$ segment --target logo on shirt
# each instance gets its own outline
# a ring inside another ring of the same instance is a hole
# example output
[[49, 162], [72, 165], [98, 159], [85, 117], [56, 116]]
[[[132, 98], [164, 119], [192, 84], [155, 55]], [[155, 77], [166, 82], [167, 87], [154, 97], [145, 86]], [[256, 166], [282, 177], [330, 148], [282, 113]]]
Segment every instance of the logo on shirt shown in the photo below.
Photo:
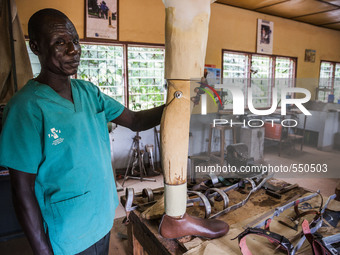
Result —
[[56, 129], [57, 128], [52, 128], [50, 129], [51, 133], [49, 134], [48, 135], [49, 138], [53, 138], [54, 139], [52, 143], [52, 145], [57, 145], [63, 142], [64, 138], [62, 138], [60, 137], [61, 131]]

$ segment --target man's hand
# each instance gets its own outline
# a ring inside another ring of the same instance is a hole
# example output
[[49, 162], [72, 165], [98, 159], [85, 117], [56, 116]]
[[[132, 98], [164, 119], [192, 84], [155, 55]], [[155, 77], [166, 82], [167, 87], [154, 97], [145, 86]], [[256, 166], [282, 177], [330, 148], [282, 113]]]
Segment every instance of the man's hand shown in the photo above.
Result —
[[10, 169], [10, 173], [11, 181], [13, 202], [16, 214], [23, 229], [33, 250], [34, 254], [45, 255], [52, 255], [53, 253], [45, 233], [40, 209], [37, 201], [35, 195], [35, 181], [36, 175], [23, 172], [12, 169]]

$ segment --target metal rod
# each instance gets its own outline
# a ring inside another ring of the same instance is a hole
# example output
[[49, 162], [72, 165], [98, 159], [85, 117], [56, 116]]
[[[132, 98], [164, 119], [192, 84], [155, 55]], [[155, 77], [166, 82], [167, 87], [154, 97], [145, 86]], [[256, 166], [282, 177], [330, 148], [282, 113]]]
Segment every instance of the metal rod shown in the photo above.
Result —
[[241, 207], [249, 200], [250, 196], [262, 187], [266, 182], [268, 180], [274, 176], [272, 175], [270, 175], [263, 179], [260, 184], [257, 185], [259, 186], [254, 187], [254, 182], [250, 179], [247, 180], [252, 184], [253, 189], [249, 192], [248, 196], [242, 201], [215, 214], [209, 217], [212, 219], [216, 218]]
[[[235, 189], [240, 187], [244, 184], [249, 183], [251, 178], [247, 178], [248, 179], [240, 179], [242, 180], [224, 189], [221, 189], [222, 191], [226, 193], [227, 192]], [[196, 198], [191, 198], [187, 200], [188, 203], [192, 203], [200, 201], [200, 198]], [[219, 195], [217, 192], [213, 192], [215, 193], [208, 194], [207, 197], [209, 199], [215, 197]], [[257, 180], [259, 177], [260, 176], [251, 177], [254, 179], [256, 178]], [[267, 180], [274, 176], [271, 175], [270, 178], [266, 178], [266, 180]], [[253, 187], [253, 184], [252, 185]]]

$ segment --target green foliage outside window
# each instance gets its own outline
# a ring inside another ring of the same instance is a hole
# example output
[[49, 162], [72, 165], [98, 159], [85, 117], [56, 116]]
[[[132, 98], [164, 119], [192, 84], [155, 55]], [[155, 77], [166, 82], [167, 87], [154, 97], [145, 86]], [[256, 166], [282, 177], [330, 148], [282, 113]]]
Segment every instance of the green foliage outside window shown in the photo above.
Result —
[[131, 110], [139, 110], [148, 109], [163, 104], [165, 100], [164, 77], [164, 49], [160, 48], [128, 47], [128, 65], [129, 99], [129, 105]]
[[77, 78], [90, 81], [96, 85], [106, 94], [112, 97], [124, 105], [124, 78], [123, 74], [124, 70], [123, 49], [123, 46], [92, 45], [88, 44], [81, 44], [82, 52], [80, 64], [78, 69]]

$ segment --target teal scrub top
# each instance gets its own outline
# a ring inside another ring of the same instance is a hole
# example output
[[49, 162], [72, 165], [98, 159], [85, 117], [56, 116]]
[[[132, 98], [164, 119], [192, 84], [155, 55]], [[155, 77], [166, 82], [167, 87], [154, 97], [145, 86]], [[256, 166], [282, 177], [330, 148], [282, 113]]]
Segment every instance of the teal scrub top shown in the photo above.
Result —
[[0, 165], [28, 173], [36, 174], [35, 191], [44, 221], [45, 230], [49, 235], [54, 254], [73, 254], [81, 252], [102, 238], [112, 228], [116, 206], [119, 204], [111, 165], [109, 137], [107, 126], [107, 122], [115, 119], [123, 112], [124, 106], [102, 92], [92, 83], [80, 80], [71, 80], [71, 85], [74, 104], [60, 96], [49, 86], [30, 80], [8, 103], [4, 112], [3, 129], [0, 138]]

